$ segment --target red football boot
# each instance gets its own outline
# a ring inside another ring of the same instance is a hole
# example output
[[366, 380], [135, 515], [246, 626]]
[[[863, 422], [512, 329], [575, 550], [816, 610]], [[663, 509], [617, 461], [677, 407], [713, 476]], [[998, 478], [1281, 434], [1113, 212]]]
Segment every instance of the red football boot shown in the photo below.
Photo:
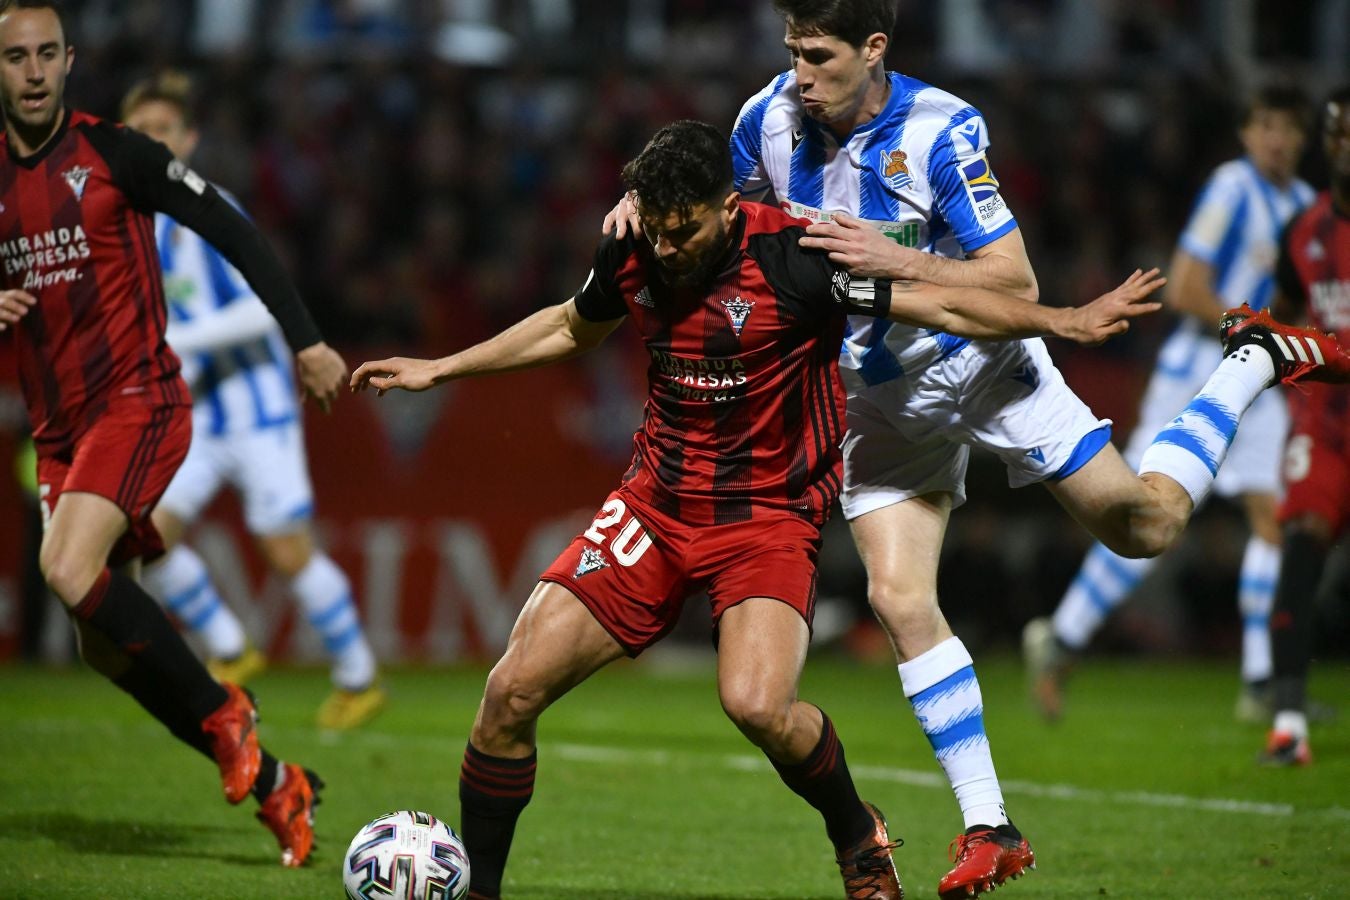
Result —
[[938, 890], [941, 900], [960, 900], [993, 890], [1009, 879], [1016, 879], [1035, 866], [1035, 856], [1029, 844], [1011, 824], [999, 826], [995, 829], [986, 827], [974, 828], [953, 840], [949, 848], [951, 858], [956, 864], [940, 881]]
[[1275, 366], [1277, 382], [1313, 381], [1350, 384], [1350, 356], [1334, 336], [1315, 329], [1289, 325], [1275, 321], [1266, 309], [1256, 313], [1245, 305], [1228, 310], [1220, 320], [1220, 335], [1225, 356], [1251, 344], [1257, 344], [1270, 356]]
[[1258, 763], [1268, 766], [1278, 767], [1309, 766], [1312, 762], [1312, 756], [1307, 738], [1300, 738], [1288, 733], [1273, 730], [1269, 732], [1265, 749], [1258, 757]]
[[875, 823], [874, 831], [856, 845], [837, 857], [848, 900], [903, 900], [904, 894], [892, 857], [892, 851], [902, 845], [902, 841], [889, 839], [884, 815], [871, 803], [864, 803]]
[[257, 778], [261, 762], [261, 754], [256, 735], [257, 710], [250, 694], [234, 684], [222, 683], [228, 695], [226, 702], [202, 722], [202, 730], [211, 738], [213, 755], [219, 767], [224, 795], [229, 803], [238, 804], [248, 795]]
[[314, 840], [314, 807], [320, 803], [318, 794], [324, 783], [316, 774], [295, 764], [285, 764], [283, 781], [267, 797], [255, 815], [275, 836], [282, 853], [282, 865], [289, 867], [297, 867], [303, 864], [311, 851]]

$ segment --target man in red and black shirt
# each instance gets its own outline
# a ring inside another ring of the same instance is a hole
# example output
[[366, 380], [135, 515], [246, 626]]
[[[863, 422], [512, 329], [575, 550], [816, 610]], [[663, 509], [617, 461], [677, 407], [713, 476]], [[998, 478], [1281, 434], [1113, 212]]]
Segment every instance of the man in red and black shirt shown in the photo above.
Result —
[[[1287, 393], [1292, 418], [1284, 465], [1286, 494], [1279, 512], [1283, 533], [1283, 563], [1271, 620], [1275, 717], [1261, 761], [1273, 765], [1306, 765], [1311, 761], [1306, 710], [1306, 682], [1312, 650], [1313, 603], [1330, 548], [1350, 524], [1350, 392], [1342, 385], [1308, 382], [1302, 390]], [[1274, 307], [1282, 319], [1305, 319], [1314, 327], [1335, 333], [1343, 340], [1350, 335], [1350, 85], [1332, 94], [1324, 111], [1324, 148], [1331, 173], [1331, 187], [1286, 229], [1277, 270], [1279, 293]]]
[[[631, 467], [590, 524], [545, 572], [514, 626], [506, 652], [491, 673], [464, 757], [460, 787], [463, 835], [473, 868], [472, 897], [496, 897], [517, 819], [532, 795], [535, 773], [535, 722], [549, 704], [603, 666], [624, 655], [635, 656], [670, 631], [688, 595], [707, 591], [718, 633], [718, 683], [723, 709], [767, 756], [786, 784], [821, 813], [850, 897], [899, 898], [901, 894], [881, 813], [859, 799], [830, 719], [819, 709], [796, 698], [812, 617], [820, 529], [840, 488], [844, 403], [837, 365], [846, 312], [861, 312], [972, 335], [988, 333], [1026, 319], [1029, 303], [985, 291], [851, 279], [819, 252], [798, 247], [805, 226], [775, 207], [742, 202], [734, 191], [728, 142], [714, 127], [683, 121], [662, 129], [623, 173], [636, 195], [645, 238], [604, 239], [589, 278], [571, 301], [542, 310], [484, 343], [440, 360], [391, 359], [362, 364], [352, 376], [353, 388], [422, 390], [456, 378], [522, 369], [569, 358], [596, 346], [628, 316], [650, 352], [649, 393]], [[1126, 318], [1155, 308], [1142, 300], [1157, 286], [1138, 276], [1123, 289], [1079, 310], [1044, 309], [1036, 334], [1057, 328], [1067, 316], [1094, 321], [1101, 341]]]
[[130, 694], [181, 739], [218, 763], [227, 800], [236, 804], [251, 792], [262, 805], [259, 815], [278, 838], [286, 865], [302, 863], [312, 845], [311, 812], [318, 780], [260, 750], [253, 730], [257, 711], [243, 690], [214, 682], [162, 611], [134, 580], [136, 562], [163, 549], [148, 516], [187, 451], [191, 429], [190, 401], [175, 357], [164, 342], [166, 310], [153, 231], [153, 212], [162, 210], [201, 233], [241, 270], [278, 319], [297, 355], [301, 380], [326, 408], [345, 376], [345, 364], [323, 341], [275, 256], [255, 229], [195, 173], [176, 161], [166, 148], [132, 131], [65, 107], [63, 87], [74, 57], [57, 4], [49, 0], [3, 0], [0, 4], [0, 95], [6, 120], [0, 167], [0, 327], [14, 334], [22, 386], [38, 457], [39, 496], [46, 526], [39, 559], [44, 578], [75, 620], [85, 660]]

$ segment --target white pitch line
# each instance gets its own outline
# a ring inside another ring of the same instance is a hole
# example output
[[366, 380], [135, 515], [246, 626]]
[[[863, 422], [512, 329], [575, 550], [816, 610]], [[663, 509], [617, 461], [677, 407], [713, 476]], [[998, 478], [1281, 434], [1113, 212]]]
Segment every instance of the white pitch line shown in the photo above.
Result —
[[[1142, 791], [1112, 791], [1055, 783], [1043, 783], [1020, 780], [999, 780], [1004, 793], [1101, 806], [1120, 805], [1172, 808], [1189, 811], [1274, 817], [1308, 816], [1350, 822], [1350, 809], [1340, 806], [1300, 808], [1284, 803], [1266, 803], [1230, 798], [1210, 798]], [[682, 768], [712, 764], [728, 770], [755, 772], [772, 770], [764, 756], [745, 754], [703, 754], [660, 749], [642, 750], [597, 745], [545, 742], [541, 748], [544, 754], [575, 763], [641, 765], [659, 768]], [[459, 754], [463, 742], [458, 738], [423, 735], [399, 735], [367, 729], [353, 732], [318, 732], [319, 741], [328, 746], [356, 743], [387, 748], [419, 747], [428, 750]], [[854, 765], [849, 767], [856, 780], [895, 783], [930, 789], [951, 790], [942, 773], [872, 765]], [[45, 718], [21, 722], [12, 730], [39, 733], [90, 733], [111, 734], [124, 730], [113, 723], [61, 718]], [[313, 729], [263, 724], [263, 734], [283, 734], [288, 743], [317, 737]], [[147, 722], [128, 729], [162, 736], [162, 728]]]

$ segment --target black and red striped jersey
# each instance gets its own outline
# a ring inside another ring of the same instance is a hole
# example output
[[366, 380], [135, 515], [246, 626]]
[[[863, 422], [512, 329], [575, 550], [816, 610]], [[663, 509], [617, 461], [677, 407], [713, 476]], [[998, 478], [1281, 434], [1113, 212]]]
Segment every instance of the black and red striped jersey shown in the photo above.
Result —
[[1285, 232], [1277, 272], [1281, 291], [1306, 311], [1310, 324], [1326, 331], [1335, 332], [1344, 344], [1350, 337], [1350, 216], [1335, 209], [1330, 193], [1324, 191], [1311, 206], [1292, 221]]
[[147, 395], [152, 402], [190, 403], [177, 360], [163, 339], [166, 311], [152, 215], [161, 210], [204, 236], [241, 270], [281, 322], [293, 347], [306, 347], [321, 339], [280, 265], [256, 230], [213, 188], [158, 143], [127, 128], [69, 109], [56, 133], [37, 153], [19, 158], [6, 138], [0, 160], [0, 288], [27, 290], [38, 302], [13, 329], [20, 376], [35, 440], [43, 453], [67, 452], [118, 395]]
[[624, 480], [660, 510], [696, 526], [746, 521], [765, 510], [788, 510], [821, 525], [841, 487], [845, 396], [837, 365], [846, 316], [834, 291], [848, 287], [824, 254], [798, 247], [804, 224], [774, 207], [743, 202], [726, 255], [708, 287], [676, 287], [664, 280], [649, 243], [634, 234], [621, 241], [606, 237], [596, 252], [594, 271], [574, 299], [580, 315], [593, 322], [630, 315], [650, 354], [649, 390], [642, 427], [636, 434], [634, 460]]

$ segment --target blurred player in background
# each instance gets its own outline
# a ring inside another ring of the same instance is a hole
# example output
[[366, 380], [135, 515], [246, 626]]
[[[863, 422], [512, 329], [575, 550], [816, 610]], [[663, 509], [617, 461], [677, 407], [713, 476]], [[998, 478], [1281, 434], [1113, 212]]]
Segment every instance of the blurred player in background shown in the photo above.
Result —
[[[376, 683], [376, 660], [360, 624], [349, 580], [328, 556], [315, 548], [312, 528], [313, 500], [291, 360], [279, 326], [239, 273], [204, 239], [161, 212], [154, 223], [169, 312], [166, 339], [183, 361], [185, 377], [193, 391], [193, 438], [188, 454], [151, 516], [169, 551], [164, 560], [146, 569], [146, 586], [203, 642], [209, 655], [208, 667], [219, 680], [242, 683], [265, 667], [263, 655], [249, 643], [238, 617], [222, 602], [200, 557], [181, 540], [186, 526], [195, 521], [223, 485], [233, 488], [241, 496], [246, 524], [270, 569], [284, 579], [332, 660], [333, 691], [318, 711], [318, 725], [330, 729], [352, 728], [372, 718], [385, 703], [385, 693]], [[188, 163], [200, 138], [193, 122], [189, 80], [182, 74], [166, 73], [136, 85], [123, 100], [122, 119], [129, 126], [165, 144], [178, 160]]]
[[[1310, 763], [1306, 686], [1313, 641], [1314, 602], [1330, 548], [1350, 523], [1350, 391], [1323, 385], [1309, 385], [1307, 390], [1287, 392], [1292, 423], [1284, 464], [1286, 495], [1279, 512], [1283, 533], [1283, 563], [1272, 618], [1274, 720], [1261, 761], [1274, 765], [1305, 765]], [[1284, 235], [1277, 271], [1279, 292], [1273, 310], [1282, 320], [1306, 319], [1312, 326], [1350, 336], [1350, 85], [1331, 94], [1323, 113], [1323, 143], [1331, 178], [1330, 190], [1321, 194], [1312, 207], [1294, 220]]]
[[[1289, 220], [1312, 201], [1314, 191], [1294, 175], [1305, 143], [1309, 105], [1301, 90], [1274, 84], [1257, 90], [1247, 102], [1238, 133], [1245, 155], [1218, 167], [1209, 179], [1180, 238], [1169, 275], [1168, 299], [1185, 318], [1161, 349], [1125, 459], [1137, 466], [1155, 435], [1202, 386], [1223, 354], [1212, 330], [1226, 308], [1246, 304], [1259, 311], [1272, 301], [1279, 235]], [[1271, 658], [1268, 623], [1280, 566], [1280, 537], [1276, 520], [1280, 459], [1289, 423], [1282, 392], [1270, 391], [1253, 402], [1213, 488], [1221, 495], [1240, 499], [1251, 529], [1240, 572], [1238, 601], [1243, 627], [1241, 676], [1243, 683], [1234, 712], [1240, 721], [1261, 722], [1269, 715]], [[1051, 619], [1035, 619], [1025, 627], [1024, 643], [1034, 702], [1048, 719], [1062, 714], [1062, 684], [1075, 657], [1083, 652], [1108, 615], [1122, 603], [1156, 564], [1154, 559], [1126, 559], [1099, 543], [1092, 549]]]
[[39, 560], [46, 583], [70, 611], [85, 661], [133, 697], [181, 740], [218, 764], [226, 799], [237, 804], [251, 793], [261, 805], [258, 816], [277, 838], [285, 865], [302, 864], [313, 845], [312, 814], [320, 781], [297, 765], [281, 763], [258, 745], [254, 700], [236, 685], [217, 683], [179, 635], [163, 610], [135, 581], [140, 559], [156, 557], [164, 548], [148, 515], [187, 452], [191, 430], [190, 403], [177, 358], [166, 346], [163, 283], [154, 245], [153, 213], [164, 211], [204, 234], [240, 268], [277, 317], [297, 355], [302, 382], [327, 409], [346, 373], [342, 359], [325, 344], [274, 254], [254, 228], [207, 184], [155, 141], [64, 105], [64, 88], [74, 58], [59, 5], [51, 0], [3, 0], [0, 4], [0, 100], [5, 116], [4, 152], [0, 165], [0, 328], [15, 335], [22, 386], [37, 453], [39, 497], [46, 526]]

